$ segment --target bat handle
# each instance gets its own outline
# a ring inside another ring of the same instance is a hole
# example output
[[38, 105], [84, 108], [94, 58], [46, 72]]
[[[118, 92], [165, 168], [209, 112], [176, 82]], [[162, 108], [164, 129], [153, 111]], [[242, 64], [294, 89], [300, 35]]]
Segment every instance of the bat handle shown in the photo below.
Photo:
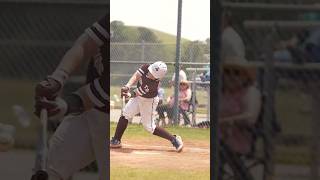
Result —
[[42, 109], [41, 108], [40, 119], [43, 124], [47, 122], [48, 117], [48, 113], [46, 109]]
[[123, 109], [125, 105], [125, 99], [126, 101], [125, 96], [122, 96], [121, 110], [121, 116], [123, 116]]

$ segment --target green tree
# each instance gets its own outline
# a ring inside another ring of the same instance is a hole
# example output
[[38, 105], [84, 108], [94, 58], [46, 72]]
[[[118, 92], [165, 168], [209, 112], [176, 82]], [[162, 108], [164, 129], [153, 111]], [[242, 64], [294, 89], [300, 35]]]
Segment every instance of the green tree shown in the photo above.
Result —
[[127, 37], [125, 31], [125, 26], [123, 22], [121, 21], [112, 21], [110, 24], [111, 37], [110, 41], [113, 42], [123, 42], [127, 41]]
[[205, 42], [206, 42], [205, 47], [205, 52], [206, 54], [210, 54], [210, 38], [207, 38]]
[[154, 32], [147, 28], [143, 27], [138, 27], [139, 39], [140, 40], [146, 42], [151, 42], [155, 43], [159, 42], [158, 38], [154, 33]]

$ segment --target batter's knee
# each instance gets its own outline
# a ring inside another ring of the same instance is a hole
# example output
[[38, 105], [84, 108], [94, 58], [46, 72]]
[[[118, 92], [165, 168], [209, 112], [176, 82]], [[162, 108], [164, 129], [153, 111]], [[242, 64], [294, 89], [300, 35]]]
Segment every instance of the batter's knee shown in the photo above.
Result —
[[120, 117], [124, 117], [123, 118], [128, 120], [134, 117], [129, 113], [128, 113], [125, 111], [123, 111], [123, 115]]
[[119, 118], [129, 121], [129, 119], [132, 119], [132, 117], [124, 115]]
[[149, 133], [153, 134], [154, 131], [156, 127], [157, 126], [153, 123], [143, 123], [143, 125], [144, 129], [148, 131]]

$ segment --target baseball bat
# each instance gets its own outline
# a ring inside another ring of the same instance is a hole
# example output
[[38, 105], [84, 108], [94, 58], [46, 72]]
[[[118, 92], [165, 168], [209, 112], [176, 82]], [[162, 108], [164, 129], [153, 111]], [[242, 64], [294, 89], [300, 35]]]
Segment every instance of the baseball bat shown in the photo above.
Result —
[[47, 160], [47, 155], [48, 149], [47, 144], [48, 134], [47, 129], [48, 117], [48, 113], [46, 109], [42, 109], [40, 115], [40, 119], [42, 123], [42, 140], [43, 146], [42, 153], [43, 155], [41, 164], [41, 168], [42, 170], [46, 170]]
[[36, 157], [36, 161], [35, 168], [38, 168], [34, 175], [31, 178], [31, 180], [48, 180], [47, 165], [47, 159], [48, 149], [47, 144], [48, 134], [47, 129], [48, 117], [48, 113], [46, 109], [42, 109], [40, 113], [40, 120], [42, 124], [41, 135], [41, 142], [42, 146], [40, 150], [40, 154], [41, 155]]
[[121, 116], [123, 116], [123, 109], [125, 105], [125, 99], [126, 101], [125, 96], [122, 97], [121, 108]]

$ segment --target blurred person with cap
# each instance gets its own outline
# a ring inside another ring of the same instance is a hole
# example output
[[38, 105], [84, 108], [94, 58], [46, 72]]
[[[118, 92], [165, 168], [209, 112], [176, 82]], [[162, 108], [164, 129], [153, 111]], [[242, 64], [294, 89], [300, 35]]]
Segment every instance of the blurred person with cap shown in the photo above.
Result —
[[[182, 80], [187, 80], [187, 75], [185, 71], [183, 69], [183, 65], [181, 64], [179, 64], [180, 69], [179, 74], [179, 81]], [[174, 86], [175, 80], [175, 72], [174, 72], [172, 77], [170, 81], [169, 82], [170, 86]], [[173, 65], [176, 66], [176, 64]]]
[[[192, 95], [192, 92], [188, 81], [186, 80], [188, 79], [182, 79], [180, 80], [178, 101], [179, 105], [179, 113], [180, 113], [184, 116], [186, 115], [181, 111], [187, 111], [189, 107], [190, 100]], [[168, 121], [169, 124], [172, 124], [174, 108], [174, 95], [171, 96], [167, 98], [167, 104], [165, 104], [158, 106], [157, 110], [158, 112], [160, 121], [162, 121], [164, 125], [166, 124], [165, 121], [165, 117], [164, 113], [166, 112], [167, 113]], [[184, 118], [185, 122], [183, 123], [186, 125], [190, 124], [190, 122], [189, 118], [185, 117]]]
[[222, 26], [221, 48], [221, 58], [223, 62], [245, 62], [247, 61], [245, 55], [245, 46], [244, 42], [242, 38], [239, 34], [234, 28], [233, 17], [231, 13], [232, 12], [227, 11], [223, 13]]
[[260, 113], [261, 108], [262, 104], [261, 97], [262, 99], [261, 93], [256, 86], [256, 69], [242, 64], [236, 64], [224, 64], [223, 69], [223, 81], [222, 85], [221, 106], [219, 114], [220, 118], [219, 126], [221, 134], [223, 140], [231, 149], [237, 153], [242, 154], [246, 154], [250, 152], [251, 145], [253, 142], [253, 135], [250, 129], [253, 129], [256, 122]]

